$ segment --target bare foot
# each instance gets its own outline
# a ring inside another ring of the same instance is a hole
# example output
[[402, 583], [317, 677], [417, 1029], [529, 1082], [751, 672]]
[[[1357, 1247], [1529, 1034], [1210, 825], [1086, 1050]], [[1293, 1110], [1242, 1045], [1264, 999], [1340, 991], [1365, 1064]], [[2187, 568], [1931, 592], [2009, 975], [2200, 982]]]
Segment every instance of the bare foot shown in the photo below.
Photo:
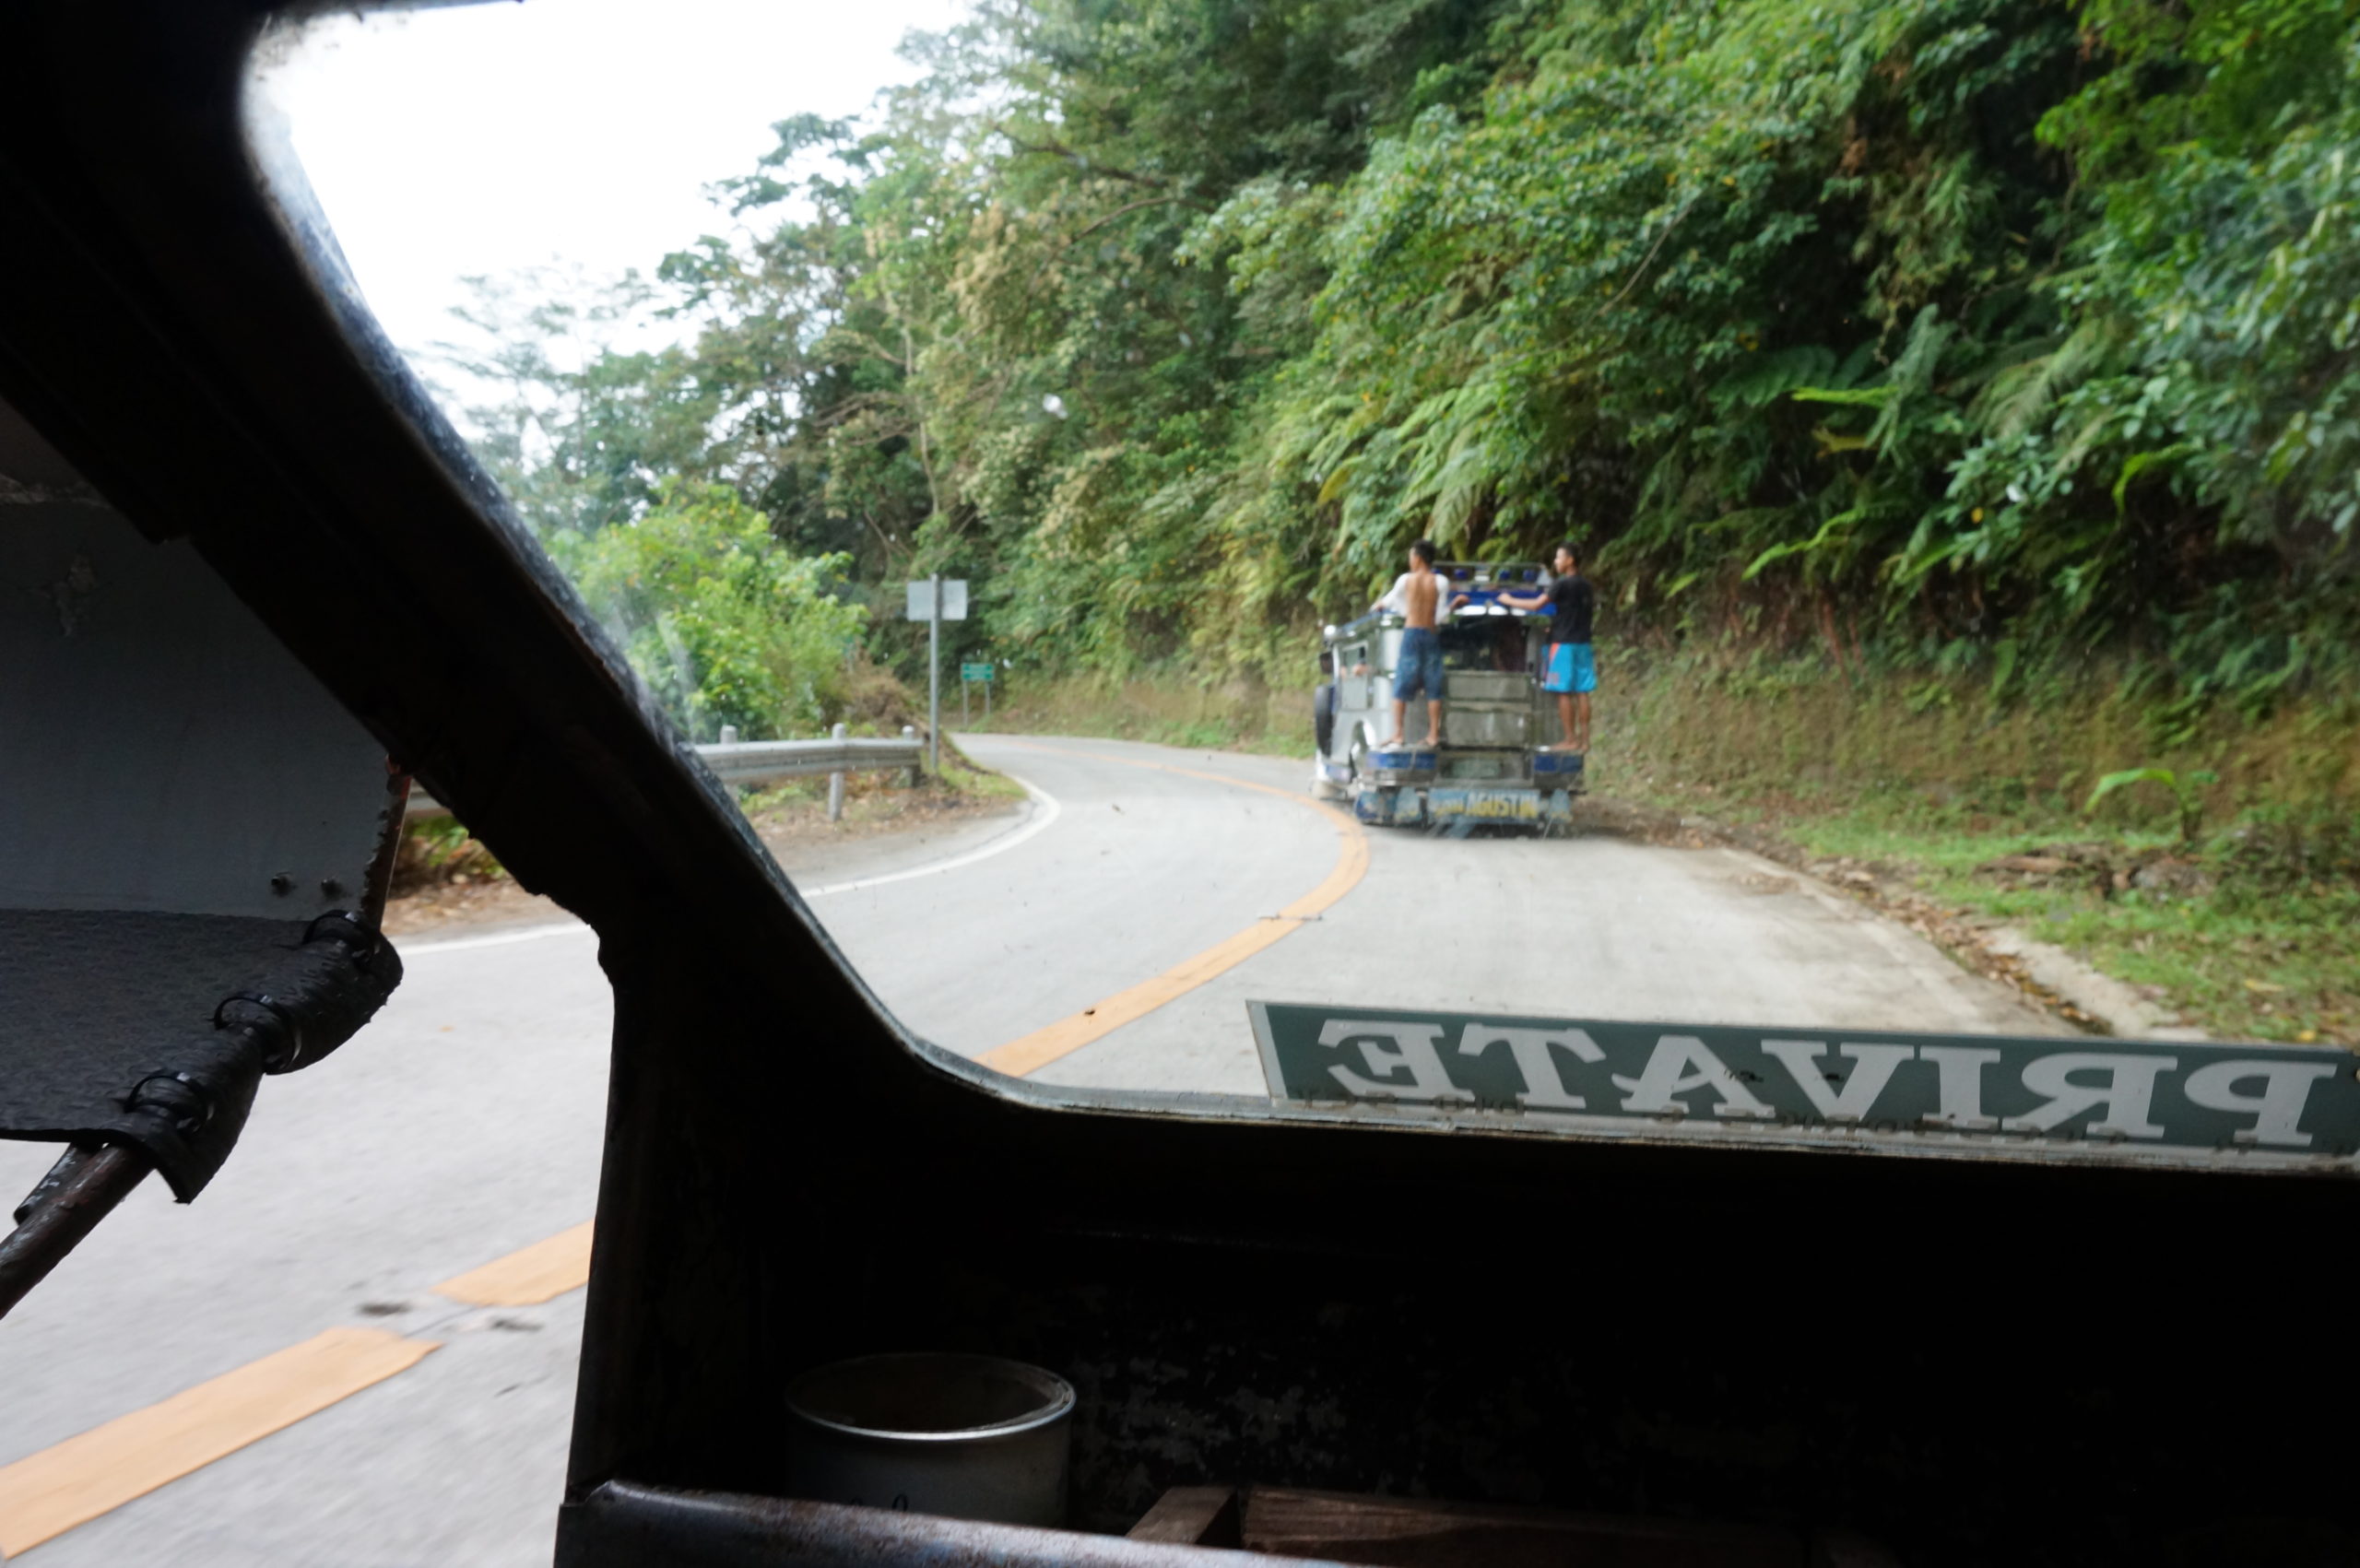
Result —
[[1402, 748], [1405, 744], [1401, 737], [1396, 736], [1381, 743], [1378, 749], [1387, 749]]

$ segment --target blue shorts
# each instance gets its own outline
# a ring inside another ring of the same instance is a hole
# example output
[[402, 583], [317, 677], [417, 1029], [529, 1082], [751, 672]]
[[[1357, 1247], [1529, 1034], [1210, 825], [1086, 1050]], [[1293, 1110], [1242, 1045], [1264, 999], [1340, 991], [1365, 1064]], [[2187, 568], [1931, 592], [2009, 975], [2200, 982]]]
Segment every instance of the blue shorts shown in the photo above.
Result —
[[1422, 692], [1430, 701], [1441, 701], [1446, 693], [1443, 654], [1437, 631], [1431, 628], [1410, 628], [1404, 631], [1398, 651], [1392, 694], [1397, 701], [1406, 701]]
[[1543, 688], [1548, 691], [1561, 693], [1589, 693], [1597, 687], [1592, 645], [1586, 643], [1552, 643], [1547, 646], [1544, 664]]

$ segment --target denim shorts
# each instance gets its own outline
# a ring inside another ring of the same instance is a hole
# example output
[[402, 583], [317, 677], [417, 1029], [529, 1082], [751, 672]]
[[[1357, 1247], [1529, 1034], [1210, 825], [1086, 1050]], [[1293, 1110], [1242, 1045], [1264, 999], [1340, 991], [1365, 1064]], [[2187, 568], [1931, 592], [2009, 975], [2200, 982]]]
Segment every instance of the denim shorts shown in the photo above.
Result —
[[1404, 631], [1398, 651], [1392, 694], [1397, 701], [1406, 701], [1422, 692], [1431, 701], [1441, 701], [1446, 693], [1443, 654], [1437, 631], [1431, 628], [1410, 628]]

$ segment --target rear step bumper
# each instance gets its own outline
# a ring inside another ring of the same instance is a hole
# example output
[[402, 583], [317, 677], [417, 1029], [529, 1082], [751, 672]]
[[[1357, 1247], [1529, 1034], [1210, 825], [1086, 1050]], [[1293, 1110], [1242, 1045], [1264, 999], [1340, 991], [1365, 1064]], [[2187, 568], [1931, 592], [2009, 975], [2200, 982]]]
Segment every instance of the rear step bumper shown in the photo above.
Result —
[[1355, 792], [1352, 802], [1355, 818], [1365, 823], [1383, 826], [1442, 826], [1455, 823], [1540, 826], [1570, 821], [1573, 798], [1581, 792], [1577, 774], [1546, 786], [1427, 784], [1417, 785], [1375, 784]]

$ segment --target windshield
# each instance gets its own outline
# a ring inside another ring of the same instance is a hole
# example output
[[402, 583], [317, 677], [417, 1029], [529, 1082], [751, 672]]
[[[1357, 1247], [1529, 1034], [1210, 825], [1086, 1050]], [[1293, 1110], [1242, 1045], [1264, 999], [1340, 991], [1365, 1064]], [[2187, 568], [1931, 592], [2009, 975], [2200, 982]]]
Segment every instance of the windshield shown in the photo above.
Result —
[[[1268, 18], [1025, 3], [875, 18], [867, 76], [774, 80], [718, 57], [703, 90], [580, 87], [561, 114], [515, 88], [395, 151], [371, 127], [409, 81], [528, 54], [593, 66], [594, 34], [490, 10], [320, 20], [266, 54], [257, 114], [280, 117], [362, 290], [669, 724], [696, 744], [852, 962], [914, 1034], [1001, 1072], [1060, 1085], [1233, 1093], [1347, 1113], [1486, 1114], [1503, 1130], [1876, 1131], [1908, 1151], [2006, 1153], [2011, 1131], [2078, 1159], [2147, 1146], [2312, 1157], [2346, 1147], [2334, 1046], [2355, 1036], [2347, 477], [2338, 464], [2336, 326], [2307, 272], [2340, 177], [2303, 151], [2343, 123], [2340, 22], [2285, 36], [2267, 69], [2213, 51], [2203, 21], [2163, 37], [2037, 6], [1978, 31], [1938, 6], [1839, 8], [1822, 29], [1671, 12], [1656, 30], [1481, 4], [1422, 8], [1383, 29], [1346, 6]], [[505, 880], [493, 852], [420, 803], [394, 929], [434, 943], [555, 919]], [[1497, 1029], [1533, 1037], [1512, 1091], [1482, 1081]], [[1947, 1039], [2014, 1041], [1970, 1071]], [[2263, 342], [2225, 323], [2312, 322]]]

